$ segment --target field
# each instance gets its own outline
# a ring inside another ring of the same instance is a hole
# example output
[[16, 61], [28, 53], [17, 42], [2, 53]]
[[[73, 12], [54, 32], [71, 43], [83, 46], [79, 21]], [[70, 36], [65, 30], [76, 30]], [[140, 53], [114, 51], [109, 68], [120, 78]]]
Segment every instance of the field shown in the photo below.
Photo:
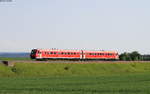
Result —
[[20, 78], [22, 77], [12, 78], [0, 78], [0, 93], [3, 94], [149, 94], [150, 92], [149, 87], [150, 89], [150, 75], [148, 74], [136, 74], [132, 75], [125, 75], [107, 76], [85, 76], [59, 77], [30, 77]]
[[4, 60], [13, 61], [23, 60], [27, 61], [31, 61], [31, 59], [27, 57], [12, 57], [14, 58], [10, 57], [0, 57], [0, 60]]
[[8, 67], [2, 64], [0, 64], [0, 94], [149, 94], [150, 92], [150, 63], [135, 63], [113, 63], [115, 62], [109, 63], [101, 63], [94, 62], [90, 63], [86, 63], [88, 64], [82, 63], [83, 64], [67, 63], [17, 63], [12, 67]]

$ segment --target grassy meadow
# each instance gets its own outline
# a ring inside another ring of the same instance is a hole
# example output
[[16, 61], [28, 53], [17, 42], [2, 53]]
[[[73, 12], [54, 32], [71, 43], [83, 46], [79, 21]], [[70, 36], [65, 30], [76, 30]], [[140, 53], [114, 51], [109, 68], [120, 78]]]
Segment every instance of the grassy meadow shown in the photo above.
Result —
[[83, 64], [65, 63], [17, 63], [12, 67], [8, 67], [2, 64], [0, 64], [0, 94], [149, 94], [150, 92], [150, 63], [107, 63], [96, 63], [92, 62], [94, 63]]

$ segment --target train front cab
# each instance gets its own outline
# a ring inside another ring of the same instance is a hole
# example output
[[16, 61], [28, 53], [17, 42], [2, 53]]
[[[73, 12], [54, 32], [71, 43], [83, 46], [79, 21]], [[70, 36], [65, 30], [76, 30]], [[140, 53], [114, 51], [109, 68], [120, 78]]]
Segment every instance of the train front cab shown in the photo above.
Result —
[[37, 49], [33, 49], [31, 52], [30, 57], [32, 59], [36, 59], [36, 57]]
[[38, 49], [33, 49], [31, 52], [30, 57], [31, 59], [42, 60], [43, 59], [42, 56], [42, 52]]

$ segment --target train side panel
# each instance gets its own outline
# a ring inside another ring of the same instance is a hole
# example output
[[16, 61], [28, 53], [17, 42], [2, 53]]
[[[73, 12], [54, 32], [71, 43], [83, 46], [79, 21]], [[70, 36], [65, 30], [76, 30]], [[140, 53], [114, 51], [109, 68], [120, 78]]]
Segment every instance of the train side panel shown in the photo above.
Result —
[[75, 50], [49, 50], [37, 49], [33, 49], [31, 52], [30, 57], [33, 59], [42, 59], [40, 60], [45, 59], [78, 59], [82, 60], [91, 59], [95, 59], [110, 60], [115, 60], [119, 59], [118, 53], [114, 51], [91, 51]]

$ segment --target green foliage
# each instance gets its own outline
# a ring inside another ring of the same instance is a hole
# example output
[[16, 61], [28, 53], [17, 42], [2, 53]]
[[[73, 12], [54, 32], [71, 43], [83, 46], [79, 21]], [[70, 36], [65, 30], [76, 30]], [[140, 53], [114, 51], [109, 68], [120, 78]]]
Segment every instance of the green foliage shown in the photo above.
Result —
[[134, 51], [130, 53], [124, 52], [126, 53], [123, 53], [119, 56], [120, 60], [127, 61], [137, 61], [142, 60], [141, 57], [141, 55], [136, 51]]
[[142, 55], [141, 59], [144, 61], [150, 61], [150, 55]]
[[16, 73], [12, 72], [10, 67], [6, 67], [5, 65], [1, 64], [0, 65], [0, 77], [5, 77], [14, 76], [15, 74]]

